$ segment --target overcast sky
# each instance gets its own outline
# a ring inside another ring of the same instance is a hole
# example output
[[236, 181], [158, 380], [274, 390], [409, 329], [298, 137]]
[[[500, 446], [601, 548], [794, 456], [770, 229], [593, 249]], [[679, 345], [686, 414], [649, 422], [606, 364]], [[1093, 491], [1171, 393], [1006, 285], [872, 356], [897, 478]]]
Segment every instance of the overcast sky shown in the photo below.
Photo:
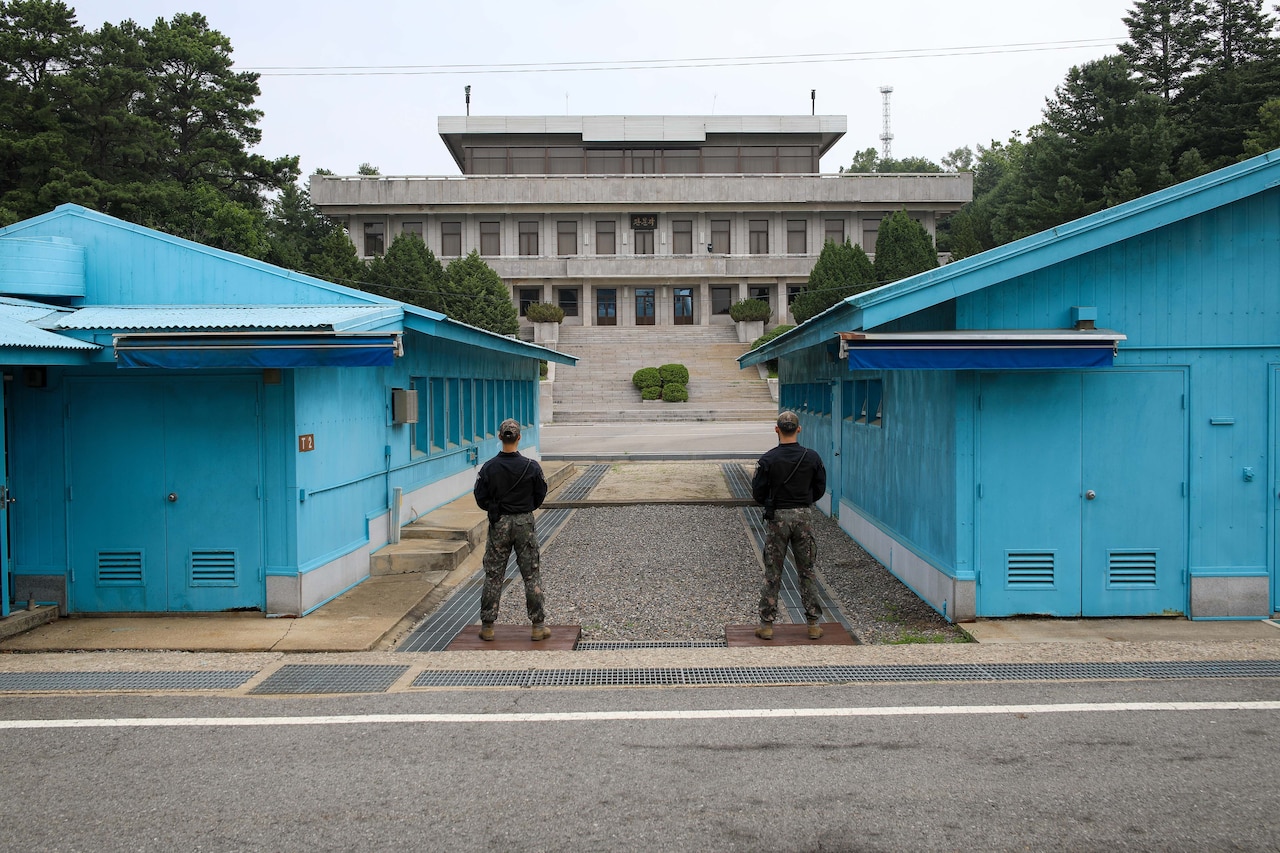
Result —
[[87, 30], [129, 19], [145, 24], [197, 10], [230, 39], [237, 68], [260, 72], [264, 156], [300, 155], [304, 175], [320, 167], [350, 175], [366, 161], [386, 175], [451, 175], [459, 172], [438, 136], [437, 116], [465, 114], [464, 86], [471, 85], [471, 115], [809, 114], [816, 104], [817, 113], [847, 116], [848, 132], [822, 160], [822, 171], [837, 172], [859, 150], [882, 145], [882, 86], [890, 86], [892, 156], [924, 156], [937, 162], [955, 147], [985, 145], [1031, 127], [1070, 67], [1110, 54], [1128, 34], [1122, 20], [1133, 0], [1077, 0], [1070, 4], [1044, 4], [1015, 0], [897, 0], [783, 0], [517, 0], [335, 2], [318, 0], [66, 0]]

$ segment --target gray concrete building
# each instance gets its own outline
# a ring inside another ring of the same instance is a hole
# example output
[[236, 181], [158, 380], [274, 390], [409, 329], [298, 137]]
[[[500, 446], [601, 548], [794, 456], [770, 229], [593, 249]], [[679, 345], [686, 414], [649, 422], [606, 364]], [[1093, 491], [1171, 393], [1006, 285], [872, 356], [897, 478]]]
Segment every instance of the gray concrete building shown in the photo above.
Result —
[[707, 325], [731, 323], [729, 305], [746, 297], [767, 300], [774, 309], [773, 322], [794, 322], [786, 307], [804, 285], [825, 241], [852, 241], [873, 254], [880, 220], [902, 208], [935, 236], [938, 221], [972, 199], [972, 174], [856, 174], [820, 171], [820, 160], [846, 132], [845, 116], [447, 116], [438, 118], [438, 129], [462, 176], [312, 176], [311, 199], [320, 211], [344, 223], [362, 258], [378, 255], [401, 233], [417, 233], [444, 263], [475, 249], [511, 288], [522, 318], [527, 304], [546, 301], [564, 308], [567, 325]]

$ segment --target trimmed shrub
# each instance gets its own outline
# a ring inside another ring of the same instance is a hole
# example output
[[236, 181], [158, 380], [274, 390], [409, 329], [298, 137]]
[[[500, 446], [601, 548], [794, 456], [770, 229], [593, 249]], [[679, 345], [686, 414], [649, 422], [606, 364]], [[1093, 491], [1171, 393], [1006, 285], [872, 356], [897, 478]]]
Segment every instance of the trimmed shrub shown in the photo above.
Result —
[[653, 385], [655, 386], [647, 386], [641, 389], [641, 396], [642, 400], [655, 400], [662, 399], [663, 391], [661, 386]]
[[565, 315], [563, 309], [552, 303], [531, 303], [526, 308], [526, 318], [533, 323], [551, 322], [558, 323], [562, 322]]
[[[752, 345], [751, 350], [761, 346], [795, 327], [794, 325], [784, 324], [780, 324], [755, 340]], [[776, 376], [778, 368], [778, 359], [768, 359], [765, 363], [766, 368], [772, 375]]]
[[679, 383], [670, 383], [664, 385], [662, 389], [662, 399], [667, 402], [688, 402], [688, 397], [687, 387], [683, 384]]
[[648, 367], [639, 369], [633, 374], [632, 381], [634, 386], [642, 391], [648, 388], [656, 388], [660, 389], [662, 385], [662, 380], [658, 368]]
[[673, 383], [683, 385], [687, 385], [689, 380], [689, 371], [684, 365], [676, 363], [661, 365], [658, 369], [662, 384], [665, 388], [666, 384]]
[[756, 299], [749, 299], [739, 301], [731, 305], [729, 311], [731, 317], [735, 322], [750, 321], [767, 321], [773, 316], [768, 302]]
[[539, 371], [540, 375], [540, 380], [546, 380], [548, 376], [549, 372], [548, 362], [541, 359]]

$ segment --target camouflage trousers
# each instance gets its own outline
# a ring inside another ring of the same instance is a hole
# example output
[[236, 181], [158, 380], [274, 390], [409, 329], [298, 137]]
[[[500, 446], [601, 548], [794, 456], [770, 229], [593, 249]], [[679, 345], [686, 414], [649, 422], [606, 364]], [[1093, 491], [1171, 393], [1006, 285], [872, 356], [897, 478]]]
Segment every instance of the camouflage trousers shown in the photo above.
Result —
[[761, 621], [772, 623], [777, 617], [778, 601], [785, 558], [790, 546], [800, 584], [800, 593], [807, 621], [820, 621], [822, 609], [817, 592], [816, 576], [813, 569], [816, 555], [816, 549], [811, 518], [811, 507], [776, 509], [774, 520], [765, 520], [766, 534], [763, 555], [765, 567], [765, 581], [762, 587], [759, 607]]
[[540, 554], [533, 513], [502, 516], [488, 527], [488, 539], [483, 560], [485, 576], [481, 599], [481, 618], [484, 623], [497, 621], [506, 568], [511, 552], [515, 551], [518, 567], [524, 582], [526, 606], [531, 622], [536, 624], [544, 621], [543, 594], [540, 579]]

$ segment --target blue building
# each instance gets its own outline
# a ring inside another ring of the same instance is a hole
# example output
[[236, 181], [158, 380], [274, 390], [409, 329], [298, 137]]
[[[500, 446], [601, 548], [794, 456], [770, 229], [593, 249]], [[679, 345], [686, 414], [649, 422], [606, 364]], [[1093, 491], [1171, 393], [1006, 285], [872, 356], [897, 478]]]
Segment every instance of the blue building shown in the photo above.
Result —
[[526, 424], [525, 441], [537, 455], [539, 360], [573, 364], [574, 358], [450, 320], [443, 315], [333, 284], [114, 219], [71, 204], [0, 230], [0, 365], [3, 369], [3, 509], [0, 515], [0, 606], [6, 614], [11, 600], [61, 604], [66, 613], [258, 610], [273, 614], [303, 615], [367, 578], [370, 554], [391, 540], [393, 528], [469, 492], [478, 462], [499, 450], [496, 427], [507, 416]]
[[950, 620], [1016, 615], [1095, 616], [1185, 615], [1198, 619], [1262, 618], [1280, 609], [1276, 580], [1280, 498], [1280, 159], [1279, 150], [929, 272], [851, 297], [740, 359], [743, 367], [778, 357], [781, 405], [801, 413], [804, 442], [820, 451], [830, 471], [827, 509], [850, 535]]

